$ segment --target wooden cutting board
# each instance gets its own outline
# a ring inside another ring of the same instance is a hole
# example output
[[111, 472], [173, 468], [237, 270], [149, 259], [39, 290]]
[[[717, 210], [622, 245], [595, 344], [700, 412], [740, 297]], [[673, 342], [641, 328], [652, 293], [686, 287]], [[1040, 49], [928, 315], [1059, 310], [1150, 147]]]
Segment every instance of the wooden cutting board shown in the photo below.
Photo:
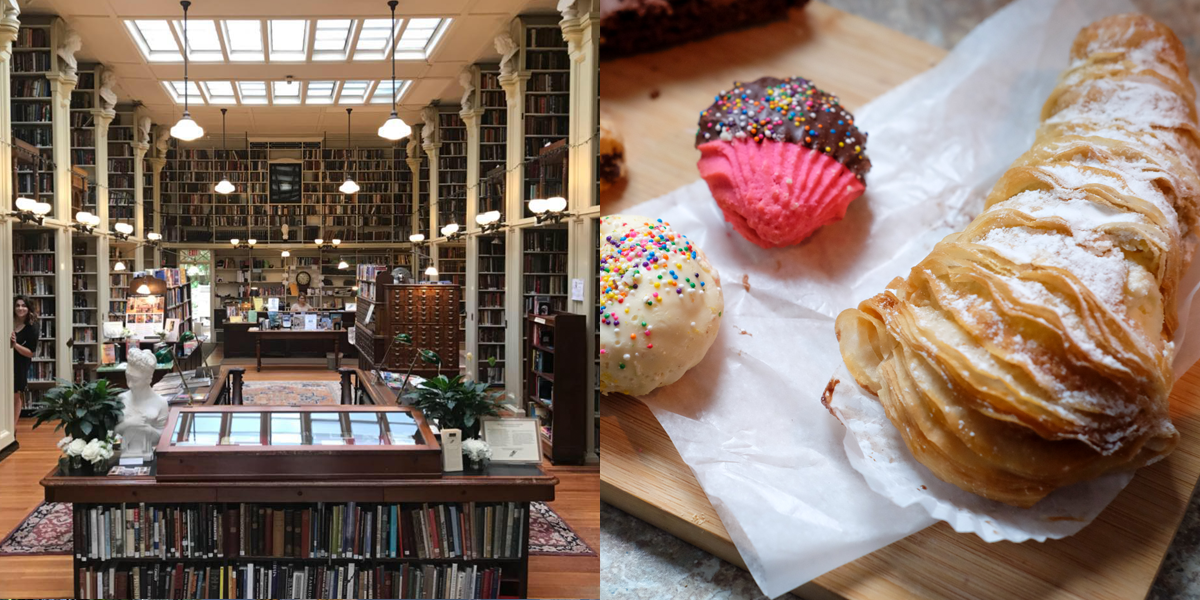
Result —
[[[1185, 510], [1200, 472], [1200, 364], [1176, 383], [1171, 398], [1171, 415], [1182, 436], [1178, 449], [1167, 459], [1143, 470], [1094, 523], [1070, 538], [1038, 544], [985, 543], [973, 535], [960, 535], [943, 522], [826, 574], [795, 591], [804, 598], [892, 599], [897, 598], [1014, 599], [1144, 599]], [[698, 112], [709, 105], [713, 96], [736, 79], [753, 79], [764, 75], [808, 77], [835, 94], [852, 110], [931, 66], [946, 52], [887, 28], [813, 2], [806, 9], [793, 11], [787, 20], [648, 55], [601, 63], [602, 114], [625, 135], [628, 182], [602, 195], [602, 213], [635, 212], [638, 204], [697, 180], [692, 143]], [[730, 562], [744, 566], [724, 527], [693, 475], [649, 410], [636, 399], [614, 394], [601, 399], [602, 499]]]

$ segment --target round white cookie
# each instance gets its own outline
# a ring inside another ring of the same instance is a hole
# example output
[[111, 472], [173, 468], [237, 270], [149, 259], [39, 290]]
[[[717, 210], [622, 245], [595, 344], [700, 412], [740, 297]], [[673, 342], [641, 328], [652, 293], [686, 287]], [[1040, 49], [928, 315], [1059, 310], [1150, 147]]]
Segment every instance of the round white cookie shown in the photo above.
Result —
[[600, 302], [600, 391], [642, 395], [679, 380], [686, 371], [701, 361], [718, 334], [723, 302], [719, 274], [696, 245], [661, 220], [629, 215], [609, 215], [601, 218]]

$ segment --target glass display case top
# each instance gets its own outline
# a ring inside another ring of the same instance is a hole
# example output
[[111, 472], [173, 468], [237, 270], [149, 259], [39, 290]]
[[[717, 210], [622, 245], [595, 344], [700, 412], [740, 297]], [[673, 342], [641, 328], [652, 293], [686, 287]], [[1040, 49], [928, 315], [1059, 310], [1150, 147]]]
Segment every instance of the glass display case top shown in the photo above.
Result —
[[170, 438], [170, 446], [177, 447], [247, 446], [271, 447], [290, 446], [412, 446], [424, 444], [417, 422], [409, 412], [392, 410], [369, 410], [349, 411], [327, 410], [293, 411], [248, 411], [194, 410], [180, 413]]

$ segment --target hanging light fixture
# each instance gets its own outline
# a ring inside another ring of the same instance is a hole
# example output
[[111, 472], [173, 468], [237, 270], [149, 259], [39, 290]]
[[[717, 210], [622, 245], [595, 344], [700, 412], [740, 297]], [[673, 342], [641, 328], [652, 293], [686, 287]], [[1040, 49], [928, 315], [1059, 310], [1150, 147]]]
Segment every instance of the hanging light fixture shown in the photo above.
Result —
[[184, 78], [185, 106], [182, 117], [170, 130], [171, 136], [184, 141], [193, 141], [204, 135], [204, 130], [190, 117], [188, 99], [188, 49], [187, 16], [191, 1], [183, 0], [180, 3], [184, 10], [183, 32]]
[[349, 268], [349, 264], [343, 259], [338, 263], [337, 268], [343, 270], [344, 270]]
[[126, 270], [126, 266], [123, 261], [122, 262], [118, 257], [118, 261], [113, 265], [113, 271], [117, 272], [121, 272]]
[[281, 253], [281, 258], [287, 258], [291, 256], [290, 251], [284, 249]]
[[436, 280], [439, 274], [438, 270], [434, 266], [429, 266], [425, 271], [425, 275], [429, 277], [431, 281]]
[[351, 128], [350, 123], [352, 108], [347, 108], [347, 148], [346, 179], [338, 190], [345, 194], [353, 194], [359, 191], [360, 187], [351, 177], [349, 167], [352, 161], [351, 156], [351, 146], [350, 142]]
[[386, 139], [395, 141], [403, 138], [411, 133], [411, 127], [398, 117], [396, 109], [395, 56], [395, 10], [398, 4], [398, 0], [390, 0], [388, 4], [391, 10], [390, 48], [392, 73], [391, 78], [392, 110], [390, 116], [378, 129], [378, 135]]
[[[221, 194], [226, 195], [235, 191], [235, 186], [229, 180], [226, 173], [220, 181], [214, 187], [214, 191]], [[221, 108], [222, 120], [222, 148], [226, 161], [228, 161], [228, 156], [226, 142], [226, 118], [227, 108]]]

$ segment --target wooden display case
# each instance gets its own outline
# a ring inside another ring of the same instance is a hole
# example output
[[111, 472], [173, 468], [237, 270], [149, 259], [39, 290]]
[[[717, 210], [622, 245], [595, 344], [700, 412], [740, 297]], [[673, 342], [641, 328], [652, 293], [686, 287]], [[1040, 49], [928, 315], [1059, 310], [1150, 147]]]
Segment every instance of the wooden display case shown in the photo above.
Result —
[[441, 476], [441, 450], [421, 412], [409, 407], [373, 406], [204, 406], [173, 408], [164, 431], [172, 432], [161, 437], [157, 450], [157, 479], [168, 481], [239, 480], [352, 479], [436, 478]]

